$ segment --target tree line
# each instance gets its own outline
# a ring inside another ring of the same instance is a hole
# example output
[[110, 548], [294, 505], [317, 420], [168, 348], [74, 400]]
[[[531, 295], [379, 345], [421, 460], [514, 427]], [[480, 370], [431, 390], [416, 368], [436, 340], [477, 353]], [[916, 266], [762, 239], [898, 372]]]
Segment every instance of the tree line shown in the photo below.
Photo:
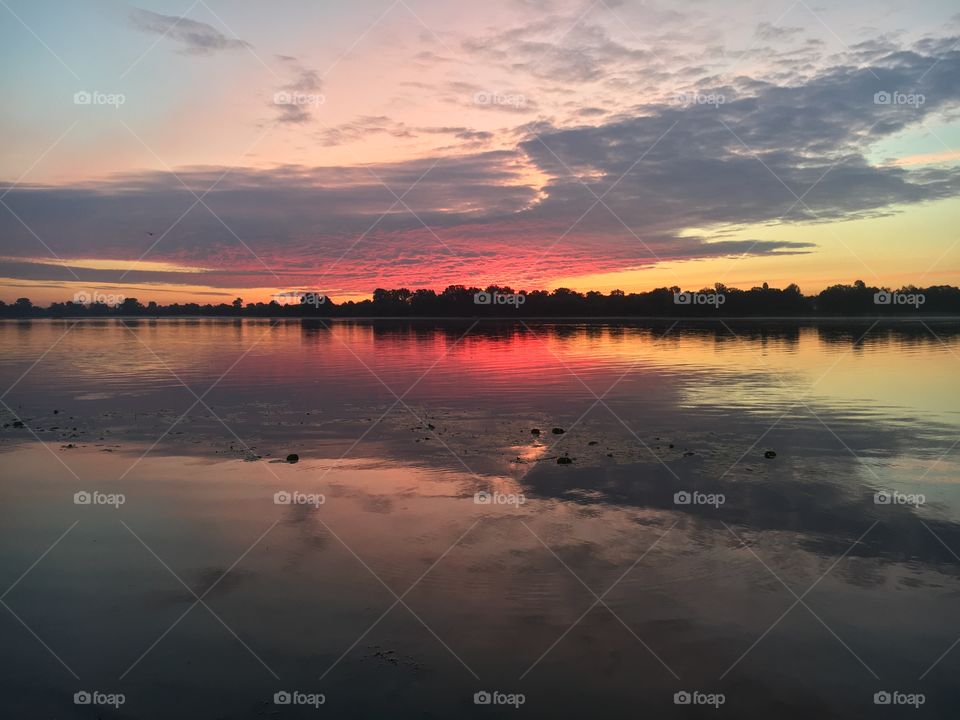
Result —
[[472, 287], [454, 284], [441, 291], [376, 288], [370, 300], [337, 302], [316, 291], [299, 291], [283, 294], [300, 302], [245, 303], [241, 298], [221, 304], [176, 303], [164, 305], [151, 301], [144, 305], [136, 298], [118, 298], [114, 305], [103, 302], [55, 302], [47, 307], [36, 306], [26, 297], [9, 304], [0, 301], [0, 318], [43, 318], [131, 316], [164, 317], [214, 316], [226, 317], [592, 317], [818, 317], [944, 315], [960, 316], [960, 288], [945, 285], [922, 288], [911, 286], [895, 289], [868, 286], [859, 280], [850, 285], [835, 284], [814, 295], [804, 295], [795, 283], [781, 289], [764, 284], [745, 291], [720, 284], [694, 291], [683, 291], [678, 287], [666, 287], [638, 293], [588, 291], [583, 293], [568, 289], [523, 291], [504, 286]]

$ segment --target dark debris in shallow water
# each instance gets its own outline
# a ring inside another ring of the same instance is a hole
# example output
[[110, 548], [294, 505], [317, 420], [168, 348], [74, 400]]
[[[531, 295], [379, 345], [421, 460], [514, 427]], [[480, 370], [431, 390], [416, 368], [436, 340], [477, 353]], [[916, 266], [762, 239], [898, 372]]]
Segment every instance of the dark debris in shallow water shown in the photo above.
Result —
[[363, 661], [369, 659], [377, 661], [383, 664], [387, 664], [399, 667], [404, 666], [418, 672], [421, 668], [421, 664], [415, 661], [412, 656], [400, 656], [395, 650], [384, 648], [378, 645], [368, 645], [367, 647], [370, 652], [360, 659]]

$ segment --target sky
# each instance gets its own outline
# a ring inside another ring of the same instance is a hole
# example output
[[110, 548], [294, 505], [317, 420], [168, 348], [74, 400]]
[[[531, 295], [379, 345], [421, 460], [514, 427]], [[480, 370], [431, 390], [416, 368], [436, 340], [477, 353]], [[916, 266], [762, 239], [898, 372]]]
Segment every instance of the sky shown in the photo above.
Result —
[[337, 300], [368, 297], [376, 287], [442, 288], [450, 284], [639, 291], [660, 287], [799, 285], [805, 293], [857, 279], [879, 286], [960, 284], [960, 13], [954, 1], [872, 2], [645, 0], [489, 0], [479, 3], [420, 0], [295, 1], [219, 0], [114, 1], [1, 0], [0, 5], [0, 89], [7, 101], [0, 119], [0, 300], [28, 297], [41, 304], [96, 292], [167, 302], [263, 301], [280, 292], [310, 288]]

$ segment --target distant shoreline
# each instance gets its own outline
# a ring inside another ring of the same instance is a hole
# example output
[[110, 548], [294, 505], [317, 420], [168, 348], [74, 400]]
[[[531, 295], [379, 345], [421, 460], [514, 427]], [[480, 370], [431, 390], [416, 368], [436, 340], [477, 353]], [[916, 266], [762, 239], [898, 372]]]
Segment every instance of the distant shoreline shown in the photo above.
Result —
[[832, 285], [816, 295], [805, 296], [795, 283], [781, 289], [764, 285], [744, 290], [717, 283], [711, 288], [684, 290], [677, 286], [630, 294], [615, 289], [606, 294], [595, 291], [583, 293], [568, 289], [517, 291], [505, 286], [471, 287], [453, 284], [442, 291], [376, 288], [369, 300], [339, 302], [318, 290], [295, 290], [279, 293], [269, 302], [246, 303], [239, 296], [228, 304], [173, 303], [165, 306], [153, 301], [142, 303], [137, 298], [105, 293], [97, 289], [75, 293], [74, 299], [39, 307], [23, 296], [10, 304], [0, 301], [0, 318], [219, 317], [350, 319], [386, 319], [415, 318], [434, 321], [440, 319], [498, 318], [504, 320], [535, 320], [628, 321], [654, 322], [685, 319], [708, 323], [720, 319], [748, 319], [760, 322], [789, 320], [793, 322], [870, 320], [881, 319], [960, 318], [960, 288], [943, 284], [924, 288], [909, 285], [898, 289], [869, 286], [859, 279], [850, 285]]

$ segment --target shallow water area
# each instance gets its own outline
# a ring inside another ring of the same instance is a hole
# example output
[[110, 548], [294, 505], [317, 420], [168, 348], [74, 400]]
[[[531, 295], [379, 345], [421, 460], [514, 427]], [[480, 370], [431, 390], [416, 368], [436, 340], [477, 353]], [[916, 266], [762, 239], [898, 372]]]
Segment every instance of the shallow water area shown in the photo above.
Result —
[[[876, 713], [875, 692], [923, 693], [924, 710], [938, 717], [959, 706], [956, 604], [960, 547], [958, 359], [960, 327], [952, 324], [883, 326], [493, 322], [113, 320], [0, 322], [0, 460], [3, 464], [0, 570], [3, 701], [11, 717], [221, 718], [294, 717], [486, 717], [635, 717], [639, 707], [659, 717], [687, 717], [675, 694], [689, 691], [693, 702], [723, 695], [723, 704], [696, 709], [721, 717], [864, 717]], [[118, 707], [76, 705], [74, 693], [94, 690], [125, 697]], [[277, 692], [324, 697], [323, 705], [276, 704]], [[482, 692], [524, 698], [521, 707], [475, 703]]]

